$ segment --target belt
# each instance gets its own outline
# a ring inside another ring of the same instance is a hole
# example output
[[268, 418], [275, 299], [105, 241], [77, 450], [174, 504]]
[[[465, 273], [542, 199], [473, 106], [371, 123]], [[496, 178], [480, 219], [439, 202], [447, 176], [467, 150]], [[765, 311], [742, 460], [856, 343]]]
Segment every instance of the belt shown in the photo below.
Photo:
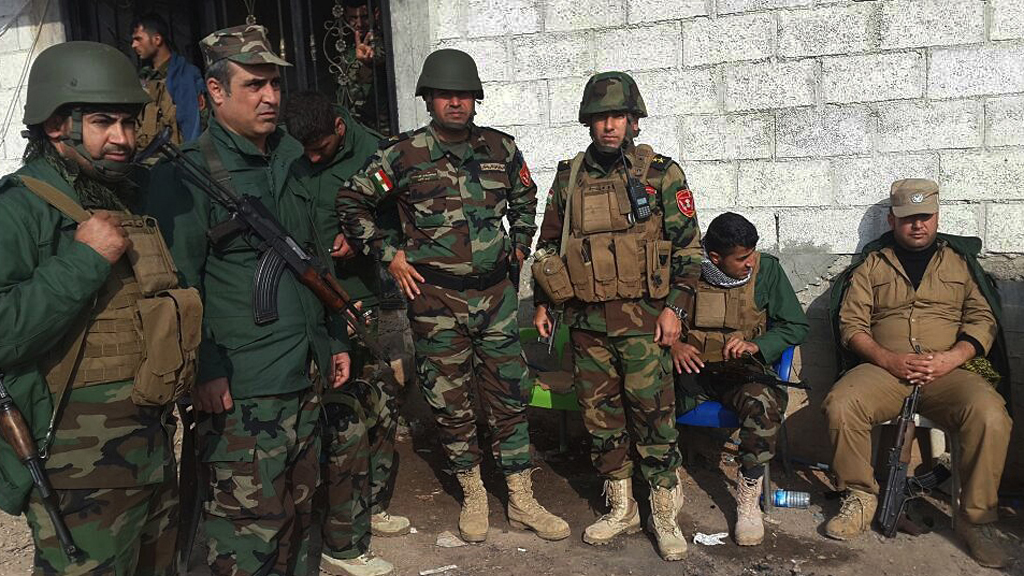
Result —
[[460, 291], [473, 290], [485, 290], [492, 287], [508, 277], [508, 264], [503, 258], [495, 270], [483, 274], [473, 275], [457, 275], [424, 266], [418, 267], [417, 270], [424, 279], [426, 283], [447, 289]]

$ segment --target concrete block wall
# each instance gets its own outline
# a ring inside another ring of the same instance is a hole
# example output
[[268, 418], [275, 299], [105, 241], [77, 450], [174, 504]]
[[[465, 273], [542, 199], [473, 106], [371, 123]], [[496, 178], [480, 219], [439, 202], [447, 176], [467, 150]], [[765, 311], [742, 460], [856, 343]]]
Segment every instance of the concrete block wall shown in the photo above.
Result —
[[[816, 325], [804, 352], [805, 375], [817, 385], [811, 399], [813, 412], [831, 381], [833, 353], [825, 313], [829, 281], [863, 245], [888, 228], [885, 216], [889, 183], [912, 175], [936, 179], [942, 188], [941, 230], [983, 238], [987, 264], [1003, 282], [1011, 320], [1023, 318], [1024, 230], [1024, 2], [1017, 0], [542, 0], [429, 0], [429, 25], [421, 45], [423, 57], [433, 48], [455, 47], [473, 54], [480, 66], [487, 96], [479, 106], [478, 122], [514, 134], [545, 196], [557, 162], [588, 144], [588, 132], [576, 122], [577, 106], [588, 75], [619, 68], [635, 74], [651, 116], [642, 122], [640, 139], [678, 160], [688, 175], [702, 224], [726, 209], [744, 213], [760, 227], [762, 248], [780, 254]], [[427, 119], [421, 103], [409, 104], [411, 91], [398, 94], [410, 113], [399, 115], [404, 130], [423, 124]], [[1022, 336], [1024, 325], [1009, 322], [1010, 341]], [[808, 416], [808, 422], [820, 427], [820, 419]], [[1020, 420], [1024, 413], [1019, 403], [1014, 409]]]
[[24, 127], [22, 122], [25, 100], [25, 84], [29, 68], [35, 56], [46, 47], [64, 41], [64, 30], [60, 15], [60, 3], [41, 0], [0, 0], [0, 58], [0, 175], [15, 171], [20, 165], [25, 142], [20, 134]]

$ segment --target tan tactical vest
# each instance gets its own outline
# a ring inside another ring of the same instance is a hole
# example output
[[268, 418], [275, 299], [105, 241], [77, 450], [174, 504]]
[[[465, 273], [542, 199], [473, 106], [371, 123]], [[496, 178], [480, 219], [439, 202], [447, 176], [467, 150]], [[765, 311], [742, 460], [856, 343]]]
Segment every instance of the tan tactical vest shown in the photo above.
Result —
[[[66, 390], [125, 380], [133, 379], [132, 401], [140, 406], [162, 406], [174, 401], [187, 393], [194, 381], [197, 351], [201, 335], [202, 304], [197, 290], [178, 288], [177, 273], [166, 245], [154, 219], [125, 213], [117, 213], [132, 245], [121, 259], [113, 265], [107, 281], [97, 294], [93, 305], [82, 312], [60, 344], [49, 352], [42, 364], [52, 393], [61, 398]], [[89, 218], [90, 214], [57, 189], [39, 180], [22, 176], [21, 180], [26, 187], [66, 215], [79, 222]]]
[[760, 263], [760, 254], [756, 254], [753, 268], [750, 279], [742, 286], [731, 288], [716, 287], [706, 282], [701, 278], [698, 282], [692, 324], [687, 334], [687, 342], [697, 348], [705, 362], [719, 362], [725, 360], [722, 353], [725, 343], [733, 336], [748, 341], [765, 332], [767, 315], [765, 310], [757, 310], [754, 297], [756, 281]]
[[[575, 297], [584, 302], [594, 303], [626, 298], [634, 299], [646, 296], [657, 299], [668, 296], [673, 243], [664, 239], [663, 214], [656, 212], [646, 222], [634, 223], [631, 217], [631, 206], [627, 195], [625, 174], [620, 170], [602, 178], [591, 177], [586, 170], [580, 170], [575, 183], [569, 183], [570, 203], [570, 234], [565, 246], [565, 260]], [[638, 145], [633, 152], [631, 174], [643, 183], [647, 184], [647, 172], [656, 154], [650, 146]]]
[[145, 148], [164, 127], [171, 127], [171, 143], [180, 146], [182, 142], [176, 119], [176, 107], [166, 87], [166, 79], [152, 79], [144, 82], [143, 86], [151, 98], [151, 102], [146, 104], [136, 120], [136, 145], [139, 150]]

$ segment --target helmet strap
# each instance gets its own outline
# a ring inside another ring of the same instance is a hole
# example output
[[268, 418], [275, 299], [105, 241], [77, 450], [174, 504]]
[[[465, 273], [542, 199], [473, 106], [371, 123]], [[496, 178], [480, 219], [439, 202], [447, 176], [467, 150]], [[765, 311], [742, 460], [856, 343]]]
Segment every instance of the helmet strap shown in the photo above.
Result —
[[84, 139], [82, 134], [83, 114], [81, 107], [74, 107], [71, 113], [71, 128], [68, 136], [62, 137], [61, 141], [68, 143], [68, 149], [83, 159], [92, 169], [100, 180], [108, 182], [118, 182], [127, 178], [132, 166], [131, 162], [109, 160], [105, 159], [95, 160], [84, 146]]

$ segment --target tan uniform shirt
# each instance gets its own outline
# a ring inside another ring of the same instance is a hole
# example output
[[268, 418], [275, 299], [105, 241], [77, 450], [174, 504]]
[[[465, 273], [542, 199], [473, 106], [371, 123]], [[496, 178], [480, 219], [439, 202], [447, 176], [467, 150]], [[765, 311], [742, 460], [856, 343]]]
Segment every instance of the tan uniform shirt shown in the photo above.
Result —
[[860, 332], [868, 333], [878, 344], [895, 353], [913, 353], [919, 345], [921, 352], [942, 352], [951, 349], [961, 334], [974, 338], [987, 352], [995, 339], [997, 325], [991, 308], [971, 275], [966, 262], [940, 239], [939, 247], [929, 263], [916, 291], [891, 247], [871, 253], [853, 273], [840, 310], [841, 345], [848, 347], [853, 336]]

